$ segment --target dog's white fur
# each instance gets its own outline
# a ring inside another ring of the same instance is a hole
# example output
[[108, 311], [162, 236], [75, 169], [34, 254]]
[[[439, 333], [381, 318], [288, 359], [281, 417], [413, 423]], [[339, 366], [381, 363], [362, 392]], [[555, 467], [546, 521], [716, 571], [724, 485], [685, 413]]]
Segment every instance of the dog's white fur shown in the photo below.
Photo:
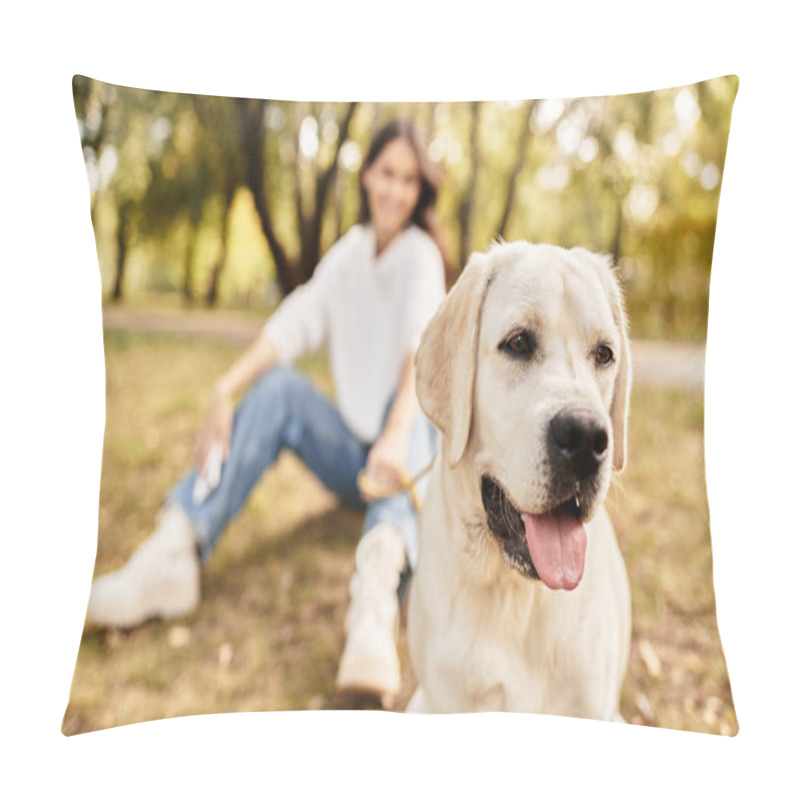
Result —
[[[608, 258], [577, 248], [570, 250], [521, 242], [493, 245], [487, 253], [474, 255], [425, 332], [417, 356], [417, 390], [422, 408], [444, 435], [420, 516], [420, 553], [411, 588], [408, 624], [409, 648], [419, 687], [409, 706], [410, 711], [455, 712], [498, 710], [525, 711], [600, 719], [618, 719], [620, 688], [627, 664], [630, 639], [630, 602], [627, 576], [612, 526], [602, 504], [613, 469], [624, 467], [630, 367], [626, 325], [620, 293]], [[561, 409], [587, 411], [604, 419], [610, 432], [609, 454], [599, 473], [599, 490], [590, 502], [584, 575], [574, 591], [552, 590], [538, 580], [524, 576], [506, 561], [488, 528], [481, 498], [481, 475], [489, 473], [501, 484], [517, 509], [537, 514], [548, 508], [547, 422]], [[512, 330], [535, 329], [537, 358], [522, 363], [508, 357], [499, 346]], [[601, 366], [594, 355], [600, 340], [612, 346], [614, 362]]]

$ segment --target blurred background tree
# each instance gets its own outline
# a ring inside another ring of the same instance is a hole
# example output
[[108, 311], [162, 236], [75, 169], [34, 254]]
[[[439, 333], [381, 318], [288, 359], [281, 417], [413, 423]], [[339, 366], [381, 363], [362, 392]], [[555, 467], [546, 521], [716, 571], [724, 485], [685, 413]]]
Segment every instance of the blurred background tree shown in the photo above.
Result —
[[72, 88], [87, 171], [104, 295], [109, 301], [153, 305], [175, 302], [270, 311], [289, 290], [308, 279], [325, 250], [358, 219], [358, 171], [373, 131], [398, 113], [416, 118], [430, 139], [430, 157], [444, 167], [445, 178], [438, 207], [448, 240], [450, 261], [461, 266], [474, 249], [482, 249], [499, 236], [611, 252], [621, 269], [634, 335], [702, 339], [706, 330], [710, 268], [721, 179], [737, 78], [730, 76], [689, 86], [638, 94], [566, 100], [456, 103], [318, 103], [226, 98], [137, 90], [75, 76]]

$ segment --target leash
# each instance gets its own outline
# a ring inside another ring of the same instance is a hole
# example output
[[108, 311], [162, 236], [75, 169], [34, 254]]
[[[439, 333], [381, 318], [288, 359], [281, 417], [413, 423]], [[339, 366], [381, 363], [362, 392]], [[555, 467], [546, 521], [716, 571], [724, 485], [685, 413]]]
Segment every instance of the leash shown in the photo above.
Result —
[[405, 470], [399, 470], [399, 484], [390, 486], [374, 480], [363, 470], [357, 474], [357, 485], [360, 490], [376, 499], [384, 499], [407, 491], [417, 514], [421, 509], [421, 502], [415, 486], [418, 481], [432, 469], [435, 460], [435, 456], [425, 467], [413, 476], [409, 477]]

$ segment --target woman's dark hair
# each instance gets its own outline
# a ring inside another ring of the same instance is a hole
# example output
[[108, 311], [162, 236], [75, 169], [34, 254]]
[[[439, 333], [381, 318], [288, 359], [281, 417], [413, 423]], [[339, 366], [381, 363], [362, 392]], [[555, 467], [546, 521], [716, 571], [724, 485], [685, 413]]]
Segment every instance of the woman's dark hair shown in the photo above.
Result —
[[447, 271], [449, 266], [443, 241], [442, 231], [435, 213], [435, 207], [440, 184], [440, 172], [429, 156], [427, 145], [416, 123], [410, 118], [397, 118], [384, 125], [373, 137], [359, 173], [359, 185], [361, 205], [358, 222], [365, 223], [371, 221], [366, 191], [363, 184], [363, 174], [374, 162], [386, 146], [396, 139], [402, 139], [410, 145], [414, 152], [419, 165], [421, 186], [419, 199], [410, 217], [410, 222], [428, 233], [433, 239], [440, 251]]

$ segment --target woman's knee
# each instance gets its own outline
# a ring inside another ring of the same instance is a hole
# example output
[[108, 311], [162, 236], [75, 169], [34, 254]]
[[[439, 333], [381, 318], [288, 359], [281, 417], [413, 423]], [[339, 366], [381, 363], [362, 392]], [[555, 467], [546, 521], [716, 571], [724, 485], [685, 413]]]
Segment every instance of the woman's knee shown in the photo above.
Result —
[[248, 432], [248, 436], [265, 433], [276, 425], [282, 426], [290, 416], [291, 409], [297, 405], [296, 398], [299, 384], [303, 379], [292, 370], [282, 366], [275, 366], [259, 378], [241, 401], [236, 410], [234, 424], [234, 434], [237, 428]]
[[282, 365], [275, 365], [262, 375], [256, 382], [251, 391], [252, 395], [262, 401], [266, 401], [273, 404], [284, 400], [291, 403], [306, 386], [307, 380], [293, 369]]

